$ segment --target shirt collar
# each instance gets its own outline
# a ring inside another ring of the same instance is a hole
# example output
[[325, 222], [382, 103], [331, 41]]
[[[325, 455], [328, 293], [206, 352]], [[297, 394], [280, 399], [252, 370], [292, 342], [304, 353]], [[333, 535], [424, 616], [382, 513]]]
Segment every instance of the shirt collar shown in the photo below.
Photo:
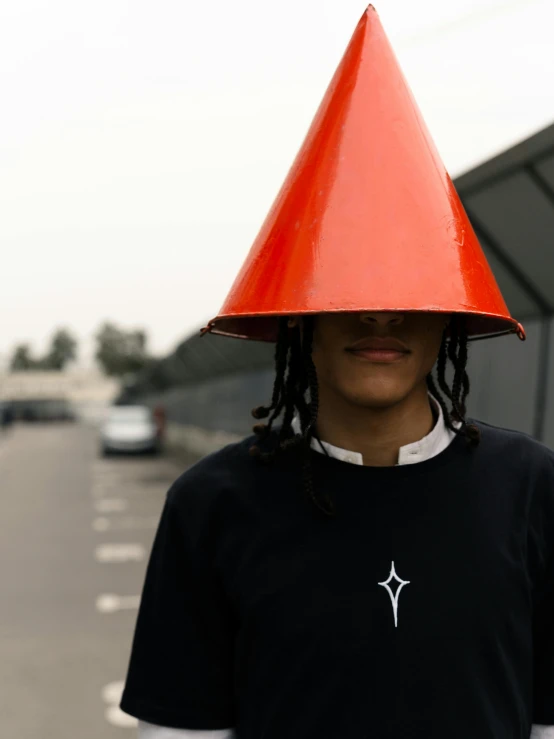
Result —
[[[420, 462], [432, 458], [441, 452], [448, 446], [455, 436], [455, 432], [447, 427], [445, 421], [441, 406], [432, 394], [427, 393], [437, 412], [438, 417], [434, 427], [428, 434], [418, 441], [402, 446], [399, 450], [398, 461], [396, 466]], [[363, 466], [363, 457], [361, 453], [345, 450], [323, 441], [312, 438], [311, 447], [315, 450], [342, 461]], [[300, 422], [297, 416], [292, 421], [292, 429], [296, 434], [300, 433]], [[459, 427], [462, 423], [456, 422], [455, 426]]]

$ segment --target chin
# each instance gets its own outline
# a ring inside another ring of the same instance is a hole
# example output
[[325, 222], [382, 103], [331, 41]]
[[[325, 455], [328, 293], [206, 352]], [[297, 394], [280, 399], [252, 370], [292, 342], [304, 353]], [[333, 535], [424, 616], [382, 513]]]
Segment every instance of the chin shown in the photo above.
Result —
[[409, 388], [395, 386], [368, 388], [367, 385], [359, 387], [350, 386], [344, 389], [342, 394], [351, 404], [366, 408], [385, 409], [394, 406], [403, 400], [410, 392]]

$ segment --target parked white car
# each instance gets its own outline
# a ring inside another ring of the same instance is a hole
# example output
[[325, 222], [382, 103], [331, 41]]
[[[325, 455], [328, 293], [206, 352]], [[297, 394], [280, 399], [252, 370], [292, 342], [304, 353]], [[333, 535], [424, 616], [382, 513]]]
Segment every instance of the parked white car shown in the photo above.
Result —
[[109, 408], [106, 419], [102, 425], [100, 433], [100, 455], [106, 456], [113, 452], [150, 452], [156, 454], [161, 451], [161, 440], [157, 425], [149, 408], [145, 406], [131, 405], [127, 406], [113, 406]]

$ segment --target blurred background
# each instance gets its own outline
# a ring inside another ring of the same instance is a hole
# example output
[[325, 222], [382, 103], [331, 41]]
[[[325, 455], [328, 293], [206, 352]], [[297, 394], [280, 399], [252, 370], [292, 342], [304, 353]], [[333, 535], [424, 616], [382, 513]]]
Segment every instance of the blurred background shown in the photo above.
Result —
[[[250, 432], [250, 409], [268, 398], [272, 381], [272, 346], [199, 335], [199, 328], [216, 314], [295, 155], [365, 5], [357, 0], [237, 1], [213, 5], [171, 0], [159, 3], [101, 0], [89, 5], [61, 0], [21, 0], [0, 7], [0, 242], [2, 258], [0, 356], [0, 732], [16, 739], [122, 738], [134, 736], [136, 723], [118, 709], [146, 563], [165, 494], [172, 481], [195, 459]], [[376, 8], [483, 246], [512, 314], [525, 324], [528, 340], [522, 344], [514, 336], [471, 344], [469, 416], [524, 431], [554, 448], [554, 95], [553, 7], [551, 0], [504, 2], [497, 0], [383, 0]]]

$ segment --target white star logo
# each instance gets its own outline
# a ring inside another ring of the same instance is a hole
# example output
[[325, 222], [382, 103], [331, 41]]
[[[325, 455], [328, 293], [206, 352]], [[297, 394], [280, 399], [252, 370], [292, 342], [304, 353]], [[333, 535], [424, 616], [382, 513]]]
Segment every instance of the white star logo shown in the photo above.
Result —
[[[400, 592], [405, 584], [409, 584], [410, 581], [405, 581], [399, 578], [396, 573], [395, 570], [394, 562], [392, 562], [389, 578], [385, 581], [377, 583], [384, 587], [388, 592], [392, 602], [395, 625], [397, 628], [398, 614], [398, 600]], [[394, 594], [389, 585], [392, 581], [395, 581], [399, 584], [395, 594]]]

